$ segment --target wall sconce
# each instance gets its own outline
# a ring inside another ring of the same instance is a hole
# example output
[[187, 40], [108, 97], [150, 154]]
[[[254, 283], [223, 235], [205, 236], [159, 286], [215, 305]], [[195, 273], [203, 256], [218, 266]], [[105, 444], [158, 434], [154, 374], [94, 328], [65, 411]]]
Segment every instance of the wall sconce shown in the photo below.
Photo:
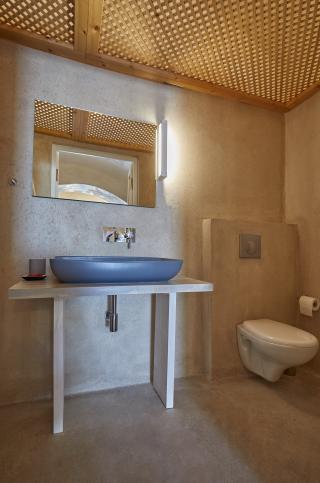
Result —
[[158, 126], [157, 133], [157, 139], [156, 162], [156, 180], [162, 180], [167, 177], [167, 121], [163, 120]]

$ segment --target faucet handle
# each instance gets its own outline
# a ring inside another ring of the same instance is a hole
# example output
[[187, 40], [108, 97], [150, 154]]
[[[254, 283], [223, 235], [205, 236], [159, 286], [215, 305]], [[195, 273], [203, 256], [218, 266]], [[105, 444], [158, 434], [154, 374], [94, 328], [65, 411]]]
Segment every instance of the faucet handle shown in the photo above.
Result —
[[106, 242], [116, 242], [114, 243], [126, 242], [128, 248], [130, 248], [132, 242], [135, 242], [136, 229], [131, 227], [102, 227], [103, 235], [103, 241]]
[[103, 230], [103, 241], [106, 242], [111, 242], [111, 241], [115, 242], [117, 238], [117, 234], [116, 229], [115, 227], [103, 227], [102, 232]]

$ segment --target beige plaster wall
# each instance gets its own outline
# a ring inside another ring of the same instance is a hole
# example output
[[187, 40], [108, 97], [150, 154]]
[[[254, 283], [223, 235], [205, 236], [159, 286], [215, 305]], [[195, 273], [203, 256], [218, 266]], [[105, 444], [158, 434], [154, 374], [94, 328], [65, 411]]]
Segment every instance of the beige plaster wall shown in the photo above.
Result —
[[[1, 146], [0, 167], [0, 249], [1, 259], [0, 274], [0, 366], [1, 372], [0, 403], [39, 398], [49, 395], [51, 390], [51, 303], [47, 301], [7, 301], [7, 290], [27, 269], [27, 259], [33, 257], [51, 257], [57, 255], [87, 255], [128, 254], [122, 245], [103, 245], [101, 237], [102, 225], [133, 226], [137, 228], [137, 240], [130, 255], [184, 257], [183, 272], [193, 277], [201, 277], [201, 218], [220, 217], [276, 222], [282, 220], [283, 146], [283, 124], [281, 115], [251, 106], [124, 76], [39, 52], [0, 40], [0, 142]], [[165, 117], [168, 121], [168, 179], [157, 184], [157, 208], [151, 209], [32, 198], [33, 103], [35, 98], [123, 117], [157, 123]], [[103, 298], [78, 299], [66, 302], [66, 393], [74, 393], [148, 381], [150, 373], [151, 329], [151, 301], [148, 296], [120, 297], [119, 306], [120, 327], [118, 333], [112, 335], [103, 327], [106, 302]], [[202, 295], [193, 294], [179, 297], [178, 306], [176, 376], [196, 374], [205, 370], [204, 328], [201, 316]], [[19, 185], [13, 189], [7, 182], [9, 176], [16, 176]]]
[[[211, 317], [206, 318], [207, 352], [211, 352], [211, 374], [213, 378], [238, 375], [246, 373], [239, 358], [237, 346], [236, 325], [246, 320], [261, 318], [268, 318], [295, 325], [299, 284], [298, 239], [296, 226], [282, 223], [269, 223], [222, 220], [204, 220], [203, 233], [206, 246], [211, 248], [207, 256], [210, 265], [205, 267], [207, 274], [211, 271], [211, 277], [215, 282], [215, 293], [211, 296], [213, 304]], [[239, 233], [248, 233], [261, 235], [261, 259], [247, 259], [239, 258]]]
[[[285, 187], [285, 205], [287, 222], [298, 224], [300, 248], [301, 278], [301, 294], [320, 297], [320, 128], [320, 93], [318, 93], [285, 115], [285, 134], [286, 164]], [[320, 338], [320, 312], [317, 312], [312, 319], [299, 315], [299, 326], [311, 332]], [[309, 363], [315, 370], [320, 371], [320, 353]]]

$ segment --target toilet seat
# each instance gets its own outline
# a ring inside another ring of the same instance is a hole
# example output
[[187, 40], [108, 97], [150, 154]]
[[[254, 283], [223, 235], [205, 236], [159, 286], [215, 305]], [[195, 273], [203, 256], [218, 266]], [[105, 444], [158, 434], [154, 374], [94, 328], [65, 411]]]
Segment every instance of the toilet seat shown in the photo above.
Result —
[[243, 322], [242, 326], [245, 332], [250, 336], [254, 337], [255, 339], [262, 340], [268, 343], [290, 347], [303, 348], [313, 347], [317, 341], [316, 337], [305, 331], [284, 323], [277, 322], [269, 319], [258, 319], [256, 320], [250, 320]]

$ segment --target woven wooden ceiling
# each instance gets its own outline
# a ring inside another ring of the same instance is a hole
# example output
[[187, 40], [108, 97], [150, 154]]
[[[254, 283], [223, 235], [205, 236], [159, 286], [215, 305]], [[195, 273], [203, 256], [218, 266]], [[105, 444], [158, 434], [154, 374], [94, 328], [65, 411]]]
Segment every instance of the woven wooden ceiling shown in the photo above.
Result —
[[320, 88], [320, 0], [55, 0], [2, 0], [0, 4], [0, 36], [37, 48], [109, 69], [145, 78], [260, 105], [282, 111], [290, 109]]
[[130, 120], [98, 113], [91, 112], [38, 100], [35, 101], [34, 122], [34, 128], [37, 133], [61, 137], [93, 144], [98, 144], [108, 146], [112, 146], [134, 150], [150, 152], [154, 152], [155, 146], [157, 126], [152, 124]]

